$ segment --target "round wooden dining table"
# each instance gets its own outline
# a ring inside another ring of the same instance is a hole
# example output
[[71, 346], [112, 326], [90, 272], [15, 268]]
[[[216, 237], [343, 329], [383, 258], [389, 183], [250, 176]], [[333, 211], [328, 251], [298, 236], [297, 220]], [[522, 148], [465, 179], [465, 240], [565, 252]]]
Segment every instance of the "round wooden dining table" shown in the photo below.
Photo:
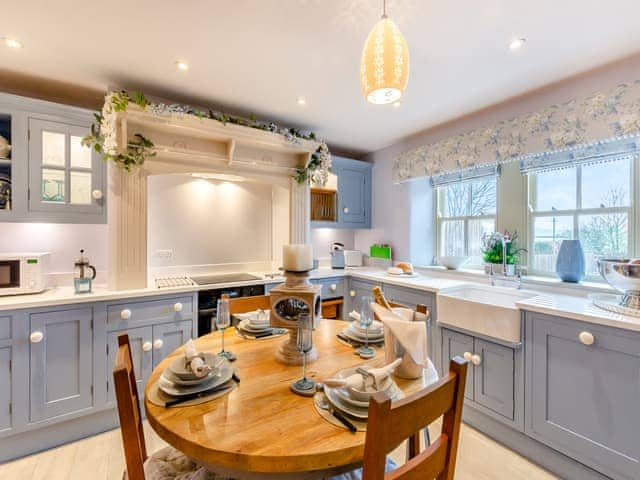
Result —
[[[179, 348], [161, 362], [150, 376], [145, 393], [146, 415], [151, 426], [159, 436], [169, 444], [216, 473], [239, 479], [314, 479], [323, 478], [357, 468], [363, 459], [365, 432], [354, 433], [330, 423], [317, 413], [312, 398], [299, 396], [290, 391], [289, 384], [302, 376], [301, 367], [284, 365], [276, 360], [275, 354], [279, 345], [286, 337], [255, 340], [242, 338], [233, 331], [227, 331], [224, 348], [238, 355], [233, 365], [241, 383], [229, 394], [198, 405], [166, 408], [155, 405], [148, 400], [149, 389], [176, 355], [183, 355], [183, 349]], [[314, 333], [314, 343], [319, 353], [319, 359], [307, 367], [307, 374], [317, 381], [331, 377], [339, 370], [364, 364], [379, 365], [384, 364], [384, 351], [379, 349], [375, 358], [365, 361], [354, 354], [353, 348], [338, 341], [335, 335], [346, 327], [347, 322], [335, 320], [322, 320]], [[195, 340], [199, 351], [218, 352], [221, 346], [220, 332], [215, 332]], [[397, 385], [406, 393], [418, 390], [427, 384], [425, 379], [407, 380], [396, 378]]]

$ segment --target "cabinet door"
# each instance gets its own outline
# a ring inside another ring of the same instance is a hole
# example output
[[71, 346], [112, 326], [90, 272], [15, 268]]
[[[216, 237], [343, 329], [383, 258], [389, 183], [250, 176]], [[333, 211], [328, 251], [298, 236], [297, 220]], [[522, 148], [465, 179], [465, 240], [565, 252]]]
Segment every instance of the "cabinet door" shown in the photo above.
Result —
[[33, 314], [30, 317], [30, 421], [35, 422], [92, 407], [93, 365], [92, 308], [77, 308], [73, 309]]
[[367, 218], [367, 194], [368, 190], [367, 179], [369, 170], [345, 166], [340, 168], [338, 175], [338, 197], [339, 207], [338, 209], [339, 221], [344, 224], [354, 224], [354, 226], [365, 225]]
[[481, 363], [475, 367], [474, 396], [475, 402], [511, 420], [514, 420], [515, 396], [515, 353], [513, 349], [475, 338], [473, 353], [479, 356]]
[[[529, 401], [527, 425], [528, 433], [554, 448], [615, 478], [640, 478], [640, 416], [637, 409], [640, 404], [640, 336], [633, 332], [628, 332], [532, 313], [527, 319], [528, 364], [526, 386], [529, 390]], [[580, 341], [580, 336], [584, 331], [594, 336], [594, 342], [590, 346]]]
[[[474, 341], [473, 337], [445, 329], [442, 329], [442, 367], [444, 371], [448, 371], [450, 359], [456, 356], [463, 357], [467, 352], [471, 354], [474, 352]], [[465, 398], [469, 400], [473, 401], [474, 397], [474, 382], [475, 370], [470, 364], [467, 373], [467, 378], [465, 388]]]
[[418, 304], [424, 305], [431, 308], [433, 304], [433, 294], [429, 292], [418, 290], [399, 287], [392, 285], [385, 284], [384, 288], [385, 296], [388, 301], [400, 304], [408, 308], [415, 309]]
[[11, 369], [11, 347], [0, 348], [0, 427], [0, 432], [8, 429], [12, 427], [11, 414], [11, 401], [12, 392]]
[[144, 390], [144, 386], [152, 371], [152, 362], [153, 358], [152, 347], [153, 336], [152, 327], [149, 326], [120, 331], [109, 332], [107, 336], [107, 364], [108, 368], [107, 377], [107, 400], [112, 403], [115, 399], [115, 393], [113, 385], [113, 370], [118, 349], [118, 336], [124, 333], [128, 334], [130, 343], [134, 370], [138, 391], [141, 395]]
[[154, 350], [153, 355], [153, 368], [155, 368], [162, 360], [176, 349], [188, 341], [192, 336], [192, 330], [193, 322], [189, 320], [176, 323], [172, 323], [153, 326], [153, 346]]
[[56, 212], [69, 217], [74, 214], [97, 216], [103, 215], [104, 169], [103, 163], [92, 149], [81, 145], [81, 138], [89, 132], [89, 125], [75, 125], [31, 118], [29, 124], [29, 210], [33, 212]]
[[363, 297], [373, 297], [372, 288], [375, 286], [382, 286], [379, 284], [358, 280], [351, 280], [349, 284], [348, 306], [347, 307], [349, 312], [353, 310], [360, 311]]

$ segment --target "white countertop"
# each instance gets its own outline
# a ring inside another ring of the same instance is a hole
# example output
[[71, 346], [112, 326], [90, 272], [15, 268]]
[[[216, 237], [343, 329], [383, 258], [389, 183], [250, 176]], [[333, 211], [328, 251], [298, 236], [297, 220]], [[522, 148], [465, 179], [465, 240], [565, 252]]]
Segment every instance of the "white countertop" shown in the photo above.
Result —
[[[0, 311], [105, 301], [120, 300], [165, 295], [191, 294], [197, 291], [245, 285], [253, 285], [279, 283], [283, 281], [282, 277], [264, 278], [264, 273], [251, 273], [262, 278], [251, 281], [209, 285], [168, 288], [149, 288], [119, 291], [108, 290], [104, 285], [94, 285], [93, 292], [86, 294], [75, 294], [72, 287], [53, 287], [39, 294], [0, 297]], [[516, 302], [516, 306], [522, 310], [552, 315], [629, 330], [640, 331], [640, 318], [613, 313], [597, 307], [585, 296], [575, 296], [552, 292], [547, 288], [534, 297]], [[464, 278], [456, 279], [446, 275], [441, 275], [437, 272], [423, 271], [419, 276], [403, 278], [389, 275], [383, 270], [366, 267], [352, 267], [341, 270], [335, 270], [328, 268], [321, 268], [312, 272], [311, 278], [332, 278], [349, 276], [359, 279], [377, 282], [435, 293], [456, 287], [481, 283], [487, 284], [487, 280], [483, 277], [484, 283]], [[527, 290], [539, 291], [535, 287], [527, 286]]]

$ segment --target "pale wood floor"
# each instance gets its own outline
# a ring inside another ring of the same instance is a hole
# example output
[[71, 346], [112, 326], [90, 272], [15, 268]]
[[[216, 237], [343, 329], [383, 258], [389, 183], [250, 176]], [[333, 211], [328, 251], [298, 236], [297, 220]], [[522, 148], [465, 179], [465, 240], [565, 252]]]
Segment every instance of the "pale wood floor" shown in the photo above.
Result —
[[[114, 430], [37, 454], [0, 465], [0, 480], [121, 480], [124, 464], [119, 430]], [[558, 478], [549, 473], [470, 427], [463, 425], [456, 475], [456, 480], [553, 480]], [[147, 445], [149, 452], [156, 451], [166, 445], [145, 422]], [[404, 462], [404, 449], [397, 449], [391, 456], [399, 463]], [[434, 430], [433, 439], [439, 434]]]

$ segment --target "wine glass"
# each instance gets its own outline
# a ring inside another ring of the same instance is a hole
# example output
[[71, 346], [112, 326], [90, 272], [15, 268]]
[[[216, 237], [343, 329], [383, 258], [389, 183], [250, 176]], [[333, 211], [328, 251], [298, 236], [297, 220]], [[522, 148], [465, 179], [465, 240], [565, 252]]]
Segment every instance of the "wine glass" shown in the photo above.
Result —
[[303, 378], [297, 381], [292, 384], [292, 390], [297, 393], [305, 394], [315, 391], [315, 387], [316, 385], [314, 381], [306, 377], [306, 354], [311, 351], [313, 347], [313, 337], [312, 339], [313, 329], [312, 318], [310, 314], [306, 313], [300, 313], [298, 316], [297, 339], [297, 349], [302, 354]]
[[231, 325], [230, 316], [229, 304], [229, 300], [225, 298], [218, 299], [217, 306], [216, 325], [218, 329], [222, 331], [222, 346], [221, 351], [217, 354], [220, 356], [226, 358], [231, 361], [236, 359], [236, 355], [229, 351], [225, 351], [224, 344], [225, 334], [225, 330]]
[[359, 347], [356, 351], [360, 356], [362, 358], [371, 358], [375, 356], [375, 351], [368, 345], [369, 337], [369, 328], [373, 322], [373, 310], [371, 305], [373, 302], [373, 298], [366, 296], [361, 299], [360, 320], [360, 325], [365, 327], [365, 345]]

